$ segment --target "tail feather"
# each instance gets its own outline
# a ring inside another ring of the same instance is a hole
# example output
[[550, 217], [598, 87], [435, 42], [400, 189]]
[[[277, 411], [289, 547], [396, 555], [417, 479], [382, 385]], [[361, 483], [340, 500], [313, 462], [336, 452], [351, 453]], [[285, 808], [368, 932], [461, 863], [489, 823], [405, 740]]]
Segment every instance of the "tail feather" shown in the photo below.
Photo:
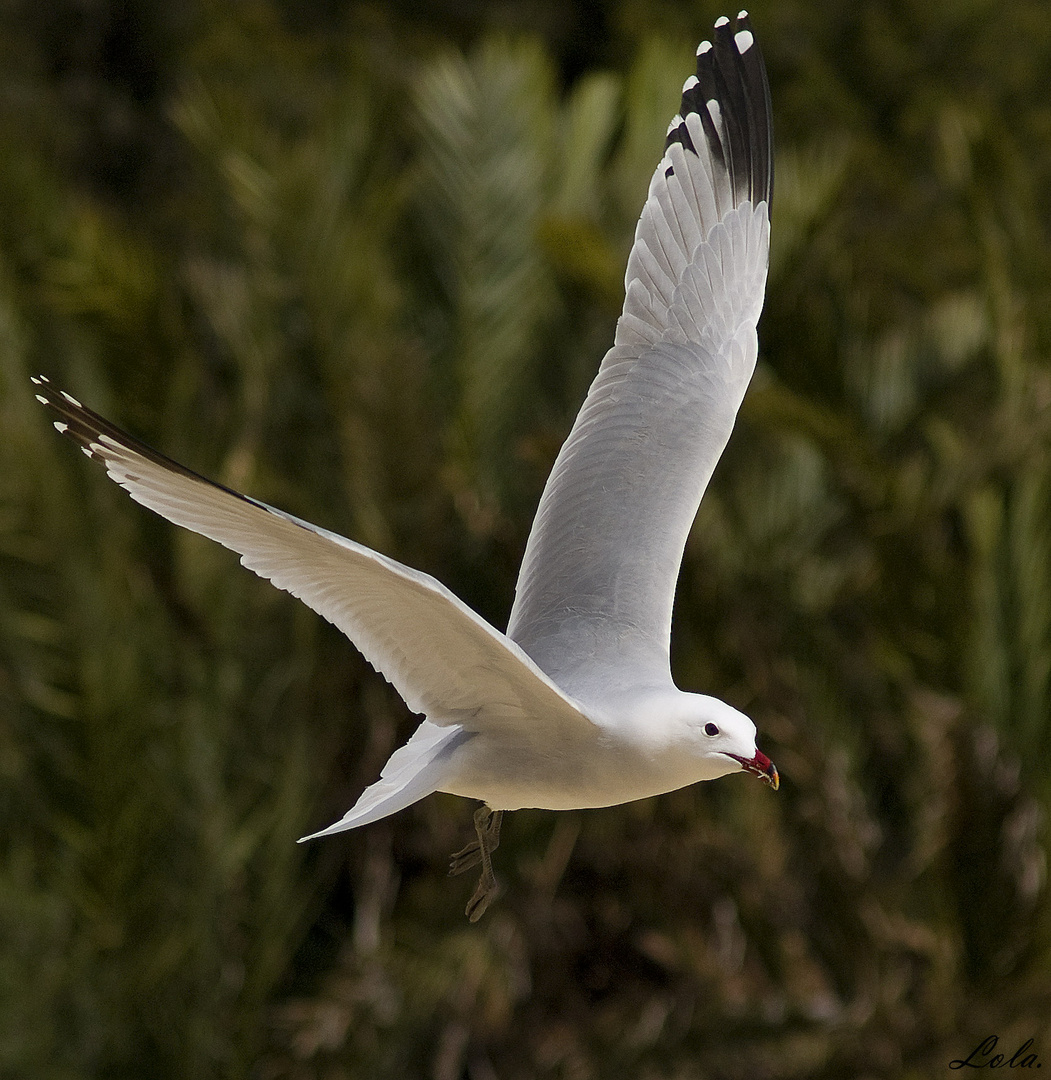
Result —
[[446, 775], [446, 765], [449, 755], [471, 735], [458, 725], [440, 726], [425, 720], [407, 743], [393, 754], [382, 771], [380, 779], [365, 790], [351, 809], [335, 824], [302, 838], [300, 842], [334, 834], [368, 824], [396, 813], [439, 789]]

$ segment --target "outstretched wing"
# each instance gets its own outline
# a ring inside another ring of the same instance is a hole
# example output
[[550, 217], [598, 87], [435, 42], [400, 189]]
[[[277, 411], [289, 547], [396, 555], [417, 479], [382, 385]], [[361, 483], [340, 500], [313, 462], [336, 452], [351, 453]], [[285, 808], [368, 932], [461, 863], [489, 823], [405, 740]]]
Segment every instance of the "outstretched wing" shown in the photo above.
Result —
[[561, 686], [582, 701], [603, 697], [620, 686], [670, 683], [669, 646], [674, 591], [686, 539], [701, 498], [728, 439], [757, 358], [756, 327], [765, 293], [772, 184], [771, 110], [765, 68], [745, 12], [732, 25], [724, 17], [715, 26], [714, 43], [702, 42], [697, 53], [697, 73], [684, 84], [680, 114], [669, 125], [665, 153], [652, 179], [627, 266], [625, 303], [614, 340], [547, 482], [525, 552], [507, 633]]
[[136, 440], [41, 377], [33, 379], [39, 400], [53, 412], [55, 428], [79, 443], [87, 455], [103, 463], [110, 477], [127, 490], [132, 498], [174, 523], [208, 537], [239, 553], [245, 566], [300, 599], [343, 631], [399, 692], [413, 712], [423, 713], [439, 725], [459, 724], [469, 732], [528, 714], [547, 724], [590, 723], [521, 649], [470, 609], [438, 581], [363, 546], [203, 478]]

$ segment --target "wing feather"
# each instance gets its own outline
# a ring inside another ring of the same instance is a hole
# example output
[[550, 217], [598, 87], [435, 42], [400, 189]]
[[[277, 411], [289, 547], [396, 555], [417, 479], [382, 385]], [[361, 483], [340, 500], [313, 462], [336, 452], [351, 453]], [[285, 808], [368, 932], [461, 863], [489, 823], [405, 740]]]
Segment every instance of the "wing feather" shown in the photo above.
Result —
[[245, 566], [298, 598], [342, 630], [370, 662], [394, 685], [412, 711], [425, 714], [438, 725], [458, 724], [469, 730], [500, 723], [513, 715], [534, 714], [543, 722], [590, 723], [521, 649], [466, 606], [437, 580], [354, 542], [205, 479], [133, 438], [42, 378], [34, 379], [39, 400], [57, 417], [55, 426], [82, 446], [132, 498], [176, 524], [202, 534], [239, 553]]
[[765, 290], [772, 183], [770, 104], [763, 61], [745, 14], [732, 24], [721, 19], [713, 40], [698, 47], [697, 74], [684, 84], [680, 111], [668, 129], [665, 153], [652, 178], [627, 265], [624, 306], [615, 338], [546, 484], [524, 556], [507, 633], [561, 686], [583, 702], [601, 699], [622, 685], [670, 683], [669, 652], [672, 605], [684, 545], [700, 500], [727, 441], [757, 358], [756, 328]]

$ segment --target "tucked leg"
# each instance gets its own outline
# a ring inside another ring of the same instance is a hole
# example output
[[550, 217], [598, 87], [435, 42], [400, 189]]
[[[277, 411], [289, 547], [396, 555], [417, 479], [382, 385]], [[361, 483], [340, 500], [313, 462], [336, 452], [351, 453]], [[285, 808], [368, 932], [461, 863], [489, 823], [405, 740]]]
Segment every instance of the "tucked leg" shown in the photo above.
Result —
[[467, 906], [466, 913], [471, 922], [477, 921], [485, 911], [497, 892], [497, 884], [492, 865], [491, 856], [498, 846], [503, 811], [492, 811], [484, 804], [475, 812], [474, 821], [477, 839], [451, 857], [449, 876], [460, 874], [481, 863], [482, 871], [478, 886]]

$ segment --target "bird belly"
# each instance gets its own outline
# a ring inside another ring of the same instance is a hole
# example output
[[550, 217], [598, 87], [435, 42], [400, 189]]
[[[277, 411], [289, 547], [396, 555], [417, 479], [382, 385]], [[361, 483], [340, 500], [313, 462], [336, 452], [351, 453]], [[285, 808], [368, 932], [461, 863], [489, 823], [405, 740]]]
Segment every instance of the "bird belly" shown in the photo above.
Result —
[[563, 810], [609, 806], [659, 794], [685, 785], [701, 778], [672, 773], [644, 749], [612, 739], [597, 729], [593, 735], [540, 742], [524, 733], [493, 731], [477, 733], [456, 749], [440, 790], [485, 802], [493, 809], [508, 810], [528, 808]]

